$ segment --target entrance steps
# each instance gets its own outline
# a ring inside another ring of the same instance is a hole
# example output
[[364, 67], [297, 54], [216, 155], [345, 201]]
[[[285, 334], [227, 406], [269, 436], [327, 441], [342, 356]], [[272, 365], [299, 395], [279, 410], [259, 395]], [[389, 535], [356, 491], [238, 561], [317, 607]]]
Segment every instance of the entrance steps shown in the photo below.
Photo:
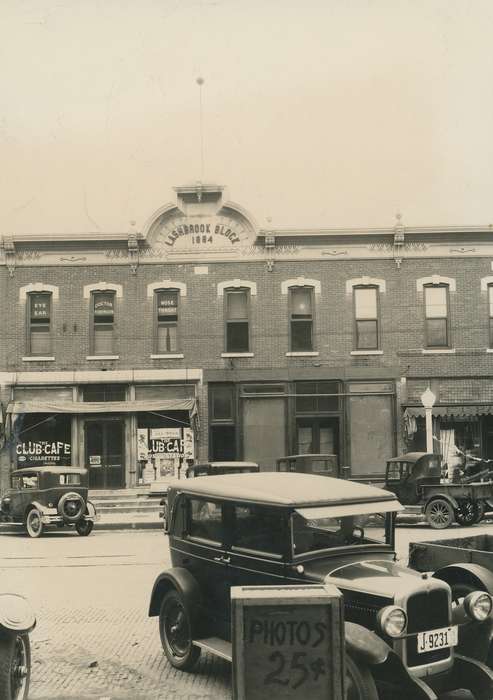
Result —
[[103, 490], [89, 489], [89, 499], [95, 506], [96, 510], [101, 516], [127, 514], [142, 514], [155, 515], [157, 519], [160, 508], [159, 500], [154, 498], [149, 498], [149, 487], [137, 487], [137, 488], [110, 490]]

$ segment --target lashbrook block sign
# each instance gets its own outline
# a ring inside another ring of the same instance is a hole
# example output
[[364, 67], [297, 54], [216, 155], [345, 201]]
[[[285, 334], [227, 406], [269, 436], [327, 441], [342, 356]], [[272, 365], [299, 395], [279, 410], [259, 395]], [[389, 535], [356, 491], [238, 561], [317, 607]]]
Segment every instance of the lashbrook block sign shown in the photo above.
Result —
[[231, 592], [233, 635], [233, 674], [234, 700], [296, 699], [311, 700], [342, 700], [344, 696], [344, 639], [343, 596], [336, 587], [329, 585], [295, 586], [233, 587]]

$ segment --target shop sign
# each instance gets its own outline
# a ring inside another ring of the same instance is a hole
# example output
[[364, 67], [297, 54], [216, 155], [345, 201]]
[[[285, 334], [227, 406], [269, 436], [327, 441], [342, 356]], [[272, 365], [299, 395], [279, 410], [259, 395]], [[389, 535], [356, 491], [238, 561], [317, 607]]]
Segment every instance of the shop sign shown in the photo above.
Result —
[[49, 298], [46, 296], [37, 295], [33, 297], [31, 308], [32, 310], [32, 316], [36, 318], [49, 318]]
[[187, 217], [180, 215], [167, 220], [160, 228], [159, 235], [159, 243], [164, 244], [168, 250], [173, 249], [199, 249], [203, 250], [223, 248], [234, 248], [249, 242], [253, 233], [247, 230], [242, 222], [231, 216], [207, 216]]
[[177, 314], [177, 296], [175, 292], [163, 292], [159, 294], [158, 301], [158, 312], [160, 316], [167, 315], [173, 315], [173, 316]]
[[94, 310], [94, 314], [97, 316], [106, 316], [113, 315], [114, 310], [113, 307], [113, 295], [99, 295], [95, 297]]
[[29, 461], [30, 462], [58, 462], [62, 459], [70, 457], [71, 453], [71, 444], [60, 441], [27, 441], [16, 444], [16, 452], [19, 462]]
[[89, 458], [89, 463], [91, 467], [97, 467], [102, 465], [101, 456], [102, 455], [90, 455]]

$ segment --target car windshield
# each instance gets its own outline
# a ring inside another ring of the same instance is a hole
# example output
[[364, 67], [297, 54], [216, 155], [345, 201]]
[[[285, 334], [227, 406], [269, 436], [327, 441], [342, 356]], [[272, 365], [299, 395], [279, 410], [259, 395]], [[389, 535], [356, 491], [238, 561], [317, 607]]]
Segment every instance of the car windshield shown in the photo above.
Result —
[[297, 513], [292, 514], [292, 534], [293, 552], [294, 556], [316, 551], [330, 549], [352, 545], [357, 546], [386, 543], [385, 525], [385, 515], [379, 513], [342, 517], [306, 518]]

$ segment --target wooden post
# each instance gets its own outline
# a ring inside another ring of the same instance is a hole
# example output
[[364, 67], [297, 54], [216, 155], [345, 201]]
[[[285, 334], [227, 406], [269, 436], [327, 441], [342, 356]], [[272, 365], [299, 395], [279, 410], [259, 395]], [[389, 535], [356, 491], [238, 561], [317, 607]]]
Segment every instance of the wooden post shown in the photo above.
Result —
[[345, 679], [343, 600], [341, 592], [333, 585], [296, 585], [292, 586], [244, 586], [231, 588], [233, 657], [233, 700], [291, 700], [295, 699], [312, 700], [343, 700]]

